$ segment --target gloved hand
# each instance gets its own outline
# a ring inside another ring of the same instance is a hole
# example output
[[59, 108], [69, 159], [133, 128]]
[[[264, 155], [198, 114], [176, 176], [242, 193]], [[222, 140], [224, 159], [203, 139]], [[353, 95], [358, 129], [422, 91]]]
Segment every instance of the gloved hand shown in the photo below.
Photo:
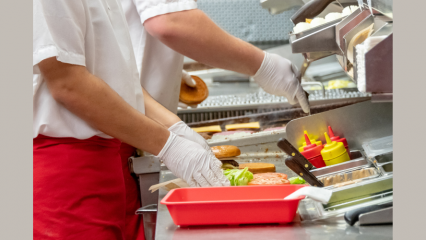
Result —
[[214, 155], [211, 151], [207, 151], [199, 144], [178, 136], [174, 133], [170, 131], [170, 135], [165, 145], [158, 155], [157, 155], [174, 175], [182, 179], [192, 187], [202, 186], [200, 187], [217, 186], [230, 186], [230, 182], [223, 173], [221, 168], [222, 164]]
[[257, 72], [253, 77], [256, 82], [267, 92], [274, 95], [283, 96], [287, 98], [290, 104], [295, 104], [299, 102], [304, 112], [307, 113], [309, 112], [309, 106], [307, 98], [303, 89], [300, 83], [300, 73], [295, 65], [288, 60], [278, 55], [265, 52], [265, 56], [260, 68]]
[[188, 73], [184, 70], [182, 70], [182, 78], [188, 86], [193, 87], [197, 86], [196, 85], [196, 83]]
[[[182, 70], [182, 79], [184, 80], [185, 84], [191, 87], [195, 87], [196, 85], [196, 83], [188, 73], [184, 70]], [[192, 108], [196, 108], [197, 106], [197, 104], [193, 105], [188, 105], [184, 103], [180, 102], [178, 103], [178, 107], [185, 109], [189, 108], [188, 107], [188, 106]]]
[[204, 138], [186, 125], [183, 121], [180, 121], [171, 126], [168, 130], [176, 134], [177, 136], [182, 137], [191, 141], [195, 142], [199, 144], [205, 149], [209, 151], [211, 150], [208, 144]]

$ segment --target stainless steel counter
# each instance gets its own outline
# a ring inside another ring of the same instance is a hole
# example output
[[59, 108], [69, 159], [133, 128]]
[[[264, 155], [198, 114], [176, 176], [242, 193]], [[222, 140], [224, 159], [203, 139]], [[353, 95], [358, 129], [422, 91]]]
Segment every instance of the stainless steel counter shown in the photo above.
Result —
[[[309, 222], [311, 223], [295, 221], [294, 223], [284, 225], [276, 224], [243, 225], [235, 226], [214, 226], [192, 227], [180, 228], [174, 224], [172, 219], [165, 205], [160, 204], [161, 199], [168, 193], [161, 189], [158, 191], [159, 197], [156, 227], [156, 239], [161, 240], [171, 239], [176, 240], [197, 240], [201, 239], [205, 240], [216, 239], [242, 239], [246, 240], [257, 239], [266, 239], [271, 240], [275, 239], [314, 240], [337, 240], [346, 239], [344, 240], [359, 239], [366, 240], [370, 239], [375, 240], [392, 239], [392, 225], [374, 226], [349, 226], [342, 217], [323, 221]], [[161, 170], [160, 175], [160, 182], [168, 181], [177, 178], [168, 170]]]

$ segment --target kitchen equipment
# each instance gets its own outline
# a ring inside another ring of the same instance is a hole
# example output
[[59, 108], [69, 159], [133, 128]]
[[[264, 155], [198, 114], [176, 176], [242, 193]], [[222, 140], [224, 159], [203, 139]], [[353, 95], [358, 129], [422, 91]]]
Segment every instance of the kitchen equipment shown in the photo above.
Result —
[[291, 145], [287, 139], [279, 139], [277, 146], [284, 151], [287, 155], [295, 158], [297, 162], [299, 162], [302, 167], [307, 170], [311, 170], [313, 167], [313, 165], [300, 153]]
[[289, 156], [285, 161], [286, 166], [296, 173], [312, 186], [320, 187], [324, 187], [323, 183], [318, 180], [313, 174], [308, 171], [314, 166], [302, 155], [285, 139], [280, 139], [277, 144], [281, 149], [289, 155]]
[[300, 188], [305, 187], [304, 185], [270, 185], [268, 186], [245, 186], [223, 187], [193, 188], [183, 188], [171, 190], [161, 201], [161, 204], [166, 205], [175, 224], [181, 227], [192, 225], [213, 225], [226, 224], [231, 225], [261, 223], [289, 223], [294, 219], [299, 201], [305, 197], [303, 195], [297, 199], [284, 200], [284, 198]]
[[333, 131], [331, 127], [329, 126], [328, 125], [329, 136], [330, 134], [330, 139], [331, 141], [342, 142], [348, 153], [350, 152], [349, 149], [348, 144], [346, 138], [340, 138], [339, 136], [335, 136]]
[[343, 163], [324, 167], [319, 169], [314, 169], [310, 171], [313, 174], [318, 177], [319, 176], [327, 175], [331, 173], [334, 173], [342, 171], [347, 170], [353, 169], [361, 167], [368, 167], [372, 166], [372, 163], [367, 160], [362, 154], [360, 151], [353, 151], [349, 154], [351, 155], [351, 160]]
[[311, 143], [307, 135], [308, 134], [304, 134], [306, 143], [307, 143], [307, 146], [304, 147], [304, 151], [300, 153], [317, 168], [321, 168], [326, 166], [323, 159], [322, 160], [321, 151], [323, 148], [323, 146], [321, 145], [311, 144]]
[[139, 214], [143, 215], [143, 219], [145, 239], [148, 240], [154, 240], [155, 238], [155, 234], [157, 215], [157, 204], [151, 204], [137, 209], [135, 214]]
[[[393, 207], [393, 202], [389, 202], [391, 203], [379, 204], [360, 208], [350, 211], [346, 212], [344, 216], [345, 221], [351, 226], [353, 226], [359, 219], [360, 221], [360, 215], [373, 212], [378, 210], [385, 209], [392, 207]], [[378, 223], [392, 223], [392, 219], [391, 218], [389, 222], [389, 219], [382, 219], [382, 221], [375, 222]]]
[[[306, 131], [304, 131], [304, 134], [308, 135], [308, 137], [311, 143], [314, 144], [319, 145], [317, 146], [322, 146], [322, 142], [320, 141], [318, 141], [314, 138], [309, 137], [308, 132]], [[305, 142], [307, 141], [303, 142], [303, 146], [301, 147], [299, 147], [299, 152], [303, 152], [304, 151], [304, 147], [307, 146], [307, 142]]]
[[[357, 83], [360, 91], [373, 93], [373, 101], [392, 101], [392, 81], [393, 77], [392, 72], [393, 20], [393, 10], [392, 1], [386, 0], [368, 0], [368, 7], [361, 1], [360, 8], [344, 17], [312, 28], [301, 32], [288, 34], [293, 53], [300, 53], [304, 56], [306, 61], [311, 62], [331, 55], [335, 55], [339, 63], [350, 78]], [[315, 14], [319, 14], [331, 1], [327, 0], [321, 1], [311, 1], [296, 12], [291, 18], [294, 24], [305, 21], [305, 18], [313, 18]], [[359, 47], [367, 43], [370, 37], [384, 37], [378, 42], [371, 46]], [[350, 5], [356, 5], [356, 1], [349, 2]]]
[[325, 144], [323, 149], [321, 150], [321, 154], [324, 161], [327, 166], [328, 166], [341, 163], [350, 160], [350, 159], [349, 155], [344, 146], [342, 142], [339, 142], [331, 141], [327, 133], [324, 133], [326, 140], [327, 144]]
[[379, 172], [376, 168], [372, 167], [359, 167], [361, 168], [356, 168], [344, 170], [345, 171], [336, 172], [326, 175], [317, 177], [322, 183], [323, 181], [325, 187], [331, 186], [335, 188], [340, 187], [359, 182], [362, 180], [375, 178], [379, 176]]
[[311, 1], [302, 6], [290, 19], [295, 25], [300, 22], [305, 22], [305, 19], [311, 19], [315, 17], [323, 11], [330, 3], [334, 1], [335, 0], [311, 0]]

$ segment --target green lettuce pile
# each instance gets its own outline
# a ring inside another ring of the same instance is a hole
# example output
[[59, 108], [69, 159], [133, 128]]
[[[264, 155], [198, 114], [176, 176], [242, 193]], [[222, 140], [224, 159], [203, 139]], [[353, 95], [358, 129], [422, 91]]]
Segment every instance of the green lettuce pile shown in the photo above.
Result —
[[289, 180], [291, 184], [303, 184], [307, 182], [302, 178], [298, 176], [299, 177], [293, 177], [289, 179], [287, 180]]
[[248, 167], [245, 168], [241, 170], [237, 169], [228, 169], [224, 171], [224, 175], [228, 178], [231, 184], [231, 186], [242, 186], [247, 185], [250, 180], [253, 179], [253, 175], [252, 173], [248, 171]]

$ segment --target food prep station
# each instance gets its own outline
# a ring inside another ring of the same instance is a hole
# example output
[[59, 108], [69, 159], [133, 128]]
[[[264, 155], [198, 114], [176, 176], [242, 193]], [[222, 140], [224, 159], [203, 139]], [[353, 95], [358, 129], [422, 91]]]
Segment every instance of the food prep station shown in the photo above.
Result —
[[[146, 239], [220, 239], [229, 238], [262, 239], [392, 239], [392, 210], [393, 192], [392, 103], [392, 67], [392, 1], [382, 0], [372, 0], [372, 15], [366, 0], [363, 9], [359, 9], [348, 16], [296, 34], [290, 33], [290, 43], [293, 53], [302, 53], [307, 63], [334, 55], [348, 77], [359, 85], [362, 80], [364, 93], [355, 89], [337, 90], [325, 90], [322, 85], [320, 90], [308, 90], [312, 115], [305, 114], [301, 109], [290, 105], [285, 98], [271, 95], [261, 90], [247, 94], [211, 96], [196, 108], [180, 109], [177, 115], [191, 127], [219, 125], [223, 128], [226, 124], [237, 123], [259, 122], [262, 130], [269, 127], [285, 126], [285, 130], [263, 131], [244, 136], [218, 140], [208, 139], [209, 146], [232, 145], [239, 147], [242, 153], [238, 158], [237, 163], [266, 162], [275, 164], [277, 172], [284, 173], [291, 177], [301, 175], [288, 167], [284, 161], [289, 156], [276, 143], [281, 139], [287, 139], [296, 149], [302, 145], [304, 131], [324, 141], [324, 134], [330, 124], [336, 132], [344, 133], [350, 147], [350, 161], [309, 171], [323, 183], [325, 188], [332, 190], [333, 194], [328, 204], [322, 204], [307, 198], [300, 201], [298, 209], [298, 215], [291, 224], [220, 225], [214, 226], [176, 226], [166, 206], [159, 203], [168, 192], [163, 189], [151, 194], [145, 194], [151, 185], [168, 181], [177, 178], [153, 156], [131, 157], [128, 162], [139, 179], [143, 207], [138, 210], [137, 214], [143, 214]], [[374, 24], [374, 30], [371, 36], [380, 36], [382, 40], [370, 49], [361, 55], [356, 48], [348, 49], [348, 43], [355, 35], [369, 25]], [[359, 223], [351, 227], [344, 219], [344, 215], [357, 209], [388, 205], [359, 215]], [[263, 0], [261, 4], [275, 14], [281, 12], [272, 8], [283, 9], [282, 2], [274, 4], [274, 1]], [[329, 5], [358, 5], [357, 1], [342, 0]], [[357, 58], [364, 54], [362, 61], [355, 61], [354, 65], [348, 59], [348, 50]], [[290, 1], [293, 7], [303, 1]], [[350, 184], [338, 184], [351, 180]], [[307, 3], [296, 14], [300, 14]]]

